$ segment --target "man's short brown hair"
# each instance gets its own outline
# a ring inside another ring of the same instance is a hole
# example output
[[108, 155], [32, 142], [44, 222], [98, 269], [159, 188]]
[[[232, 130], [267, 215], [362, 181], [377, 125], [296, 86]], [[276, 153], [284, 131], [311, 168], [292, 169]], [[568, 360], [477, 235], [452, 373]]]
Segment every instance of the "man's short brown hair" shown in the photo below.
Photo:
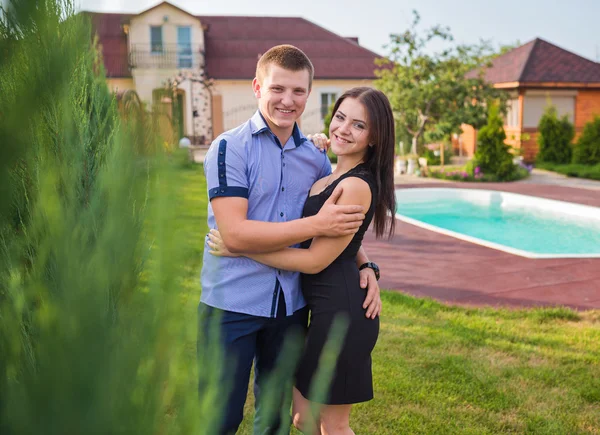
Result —
[[278, 45], [270, 49], [259, 58], [257, 65], [256, 72], [256, 76], [261, 84], [268, 72], [268, 68], [272, 63], [282, 68], [292, 71], [308, 70], [309, 74], [309, 91], [312, 87], [312, 83], [314, 74], [314, 68], [310, 60], [303, 51], [292, 45]]

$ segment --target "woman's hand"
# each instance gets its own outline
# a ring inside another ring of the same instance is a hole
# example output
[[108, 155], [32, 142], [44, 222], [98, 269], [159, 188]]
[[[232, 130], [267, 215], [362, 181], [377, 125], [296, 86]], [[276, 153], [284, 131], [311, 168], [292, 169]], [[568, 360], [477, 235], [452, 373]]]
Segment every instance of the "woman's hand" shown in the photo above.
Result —
[[229, 251], [226, 246], [218, 230], [211, 229], [208, 235], [209, 239], [207, 243], [210, 248], [209, 253], [215, 256], [226, 257], [238, 257], [241, 255], [234, 254]]
[[322, 151], [327, 152], [330, 146], [330, 141], [327, 136], [323, 133], [317, 133], [313, 135], [308, 135], [307, 138], [308, 140], [312, 141], [317, 148]]

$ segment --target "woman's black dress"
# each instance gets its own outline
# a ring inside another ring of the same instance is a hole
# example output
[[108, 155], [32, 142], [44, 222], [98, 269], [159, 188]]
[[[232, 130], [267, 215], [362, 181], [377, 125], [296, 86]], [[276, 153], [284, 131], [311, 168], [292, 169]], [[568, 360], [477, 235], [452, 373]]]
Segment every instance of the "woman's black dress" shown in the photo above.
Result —
[[[332, 322], [337, 314], [344, 313], [349, 321], [348, 327], [337, 363], [329, 394], [324, 403], [329, 404], [349, 404], [367, 401], [373, 398], [371, 359], [371, 353], [376, 343], [379, 330], [379, 318], [369, 319], [365, 317], [366, 310], [362, 308], [367, 291], [360, 287], [356, 255], [360, 247], [364, 235], [373, 217], [377, 197], [376, 186], [373, 176], [364, 164], [360, 164], [341, 176], [319, 194], [311, 196], [306, 201], [303, 212], [304, 216], [316, 215], [340, 181], [349, 177], [357, 177], [368, 183], [371, 189], [372, 199], [364, 221], [359, 230], [346, 248], [334, 262], [321, 272], [313, 275], [302, 274], [302, 290], [311, 312], [305, 350], [301, 359], [297, 375], [296, 386], [303, 396], [309, 398], [312, 378], [318, 368], [320, 355], [327, 339]], [[303, 248], [310, 246], [310, 240], [303, 244]]]

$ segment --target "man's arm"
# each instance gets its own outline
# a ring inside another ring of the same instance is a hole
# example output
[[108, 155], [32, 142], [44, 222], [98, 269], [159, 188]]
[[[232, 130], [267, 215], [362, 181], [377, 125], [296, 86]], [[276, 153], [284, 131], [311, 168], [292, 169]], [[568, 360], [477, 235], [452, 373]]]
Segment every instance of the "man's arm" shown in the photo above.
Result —
[[[315, 237], [308, 249], [288, 248], [269, 253], [254, 254], [244, 253], [244, 255], [261, 263], [275, 268], [311, 274], [319, 273], [328, 266], [340, 255], [350, 242], [354, 235], [350, 234], [342, 237]], [[349, 205], [358, 203], [365, 207], [370, 203], [371, 193], [368, 185], [364, 180], [348, 178], [340, 183], [347, 188], [338, 202]], [[210, 254], [215, 255], [231, 256], [231, 252], [223, 242], [222, 234], [213, 230], [209, 236], [210, 240], [208, 244], [211, 249]]]
[[251, 187], [247, 175], [247, 150], [238, 138], [223, 135], [216, 139], [211, 146], [205, 158], [204, 166], [208, 187], [209, 198], [218, 228], [227, 247], [233, 252], [271, 252], [317, 236], [335, 236], [355, 234], [364, 219], [363, 208], [358, 206], [336, 206], [335, 201], [342, 192], [336, 192], [333, 199], [314, 217], [292, 221], [276, 223], [249, 220], [247, 217], [249, 192]]
[[233, 253], [250, 253], [273, 252], [318, 236], [324, 236], [335, 237], [351, 235], [357, 232], [364, 218], [363, 207], [358, 205], [336, 205], [335, 203], [344, 190], [338, 186], [317, 215], [292, 221], [275, 223], [251, 220], [247, 219], [248, 199], [239, 197], [216, 197], [212, 199], [211, 203], [219, 231], [227, 248]]

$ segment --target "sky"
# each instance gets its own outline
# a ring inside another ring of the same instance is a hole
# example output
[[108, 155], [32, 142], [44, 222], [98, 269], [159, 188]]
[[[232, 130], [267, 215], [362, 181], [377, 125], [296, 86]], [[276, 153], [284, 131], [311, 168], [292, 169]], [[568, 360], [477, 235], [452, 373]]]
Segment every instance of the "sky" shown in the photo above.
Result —
[[[456, 42], [470, 44], [478, 43], [482, 39], [491, 41], [495, 47], [503, 44], [526, 43], [538, 37], [594, 61], [600, 61], [600, 0], [500, 0], [496, 1], [482, 0], [304, 0], [295, 2], [282, 0], [222, 0], [212, 1], [174, 0], [170, 2], [195, 15], [230, 15], [287, 16], [302, 17], [342, 36], [357, 36], [361, 45], [381, 55], [387, 54], [385, 46], [390, 40], [389, 35], [407, 30], [412, 21], [412, 10], [416, 9], [421, 16], [421, 30], [437, 24], [449, 26]], [[93, 11], [137, 13], [161, 2], [156, 0], [75, 0], [79, 9]]]

